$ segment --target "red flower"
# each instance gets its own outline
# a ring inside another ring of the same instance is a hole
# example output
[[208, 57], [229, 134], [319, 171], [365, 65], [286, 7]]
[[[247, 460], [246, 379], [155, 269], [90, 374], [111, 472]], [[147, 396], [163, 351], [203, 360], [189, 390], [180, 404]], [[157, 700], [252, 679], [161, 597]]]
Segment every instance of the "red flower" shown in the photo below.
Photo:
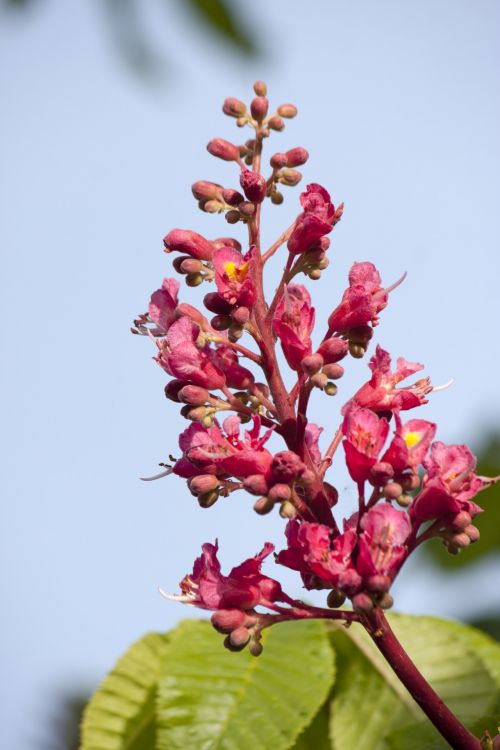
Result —
[[178, 303], [178, 293], [180, 285], [176, 279], [172, 278], [163, 279], [162, 288], [157, 290], [152, 294], [148, 310], [150, 318], [157, 325], [157, 329], [150, 329], [153, 336], [162, 336], [166, 334], [169, 328], [176, 319], [176, 310]]
[[300, 201], [304, 211], [297, 218], [287, 245], [289, 252], [293, 254], [300, 254], [316, 244], [321, 237], [329, 233], [340, 218], [342, 213], [341, 207], [336, 211], [328, 193], [322, 186], [313, 183], [307, 186], [306, 191], [300, 195]]
[[373, 375], [370, 380], [357, 391], [352, 401], [359, 406], [377, 411], [396, 410], [407, 410], [428, 402], [424, 396], [433, 390], [428, 377], [418, 381], [413, 385], [401, 388], [395, 386], [410, 375], [424, 368], [421, 364], [409, 362], [402, 358], [398, 358], [396, 372], [391, 372], [391, 356], [378, 345], [375, 354], [370, 361], [369, 365]]
[[375, 575], [390, 575], [395, 573], [404, 560], [406, 553], [405, 543], [411, 531], [411, 523], [407, 513], [394, 508], [388, 503], [382, 503], [376, 505], [363, 515], [360, 522], [361, 533], [358, 543], [358, 554], [356, 564], [357, 570], [365, 579]]
[[349, 472], [353, 480], [358, 483], [364, 482], [368, 478], [371, 469], [377, 461], [381, 450], [386, 440], [389, 429], [388, 421], [384, 418], [379, 418], [372, 410], [359, 408], [354, 405], [349, 408], [344, 418], [342, 429], [346, 438], [343, 442], [346, 455], [346, 461]]
[[427, 473], [424, 477], [422, 490], [415, 500], [411, 512], [421, 521], [453, 515], [461, 511], [466, 511], [472, 517], [483, 510], [471, 500], [482, 490], [499, 480], [500, 477], [491, 478], [475, 475], [476, 458], [466, 445], [447, 445], [438, 441], [432, 444], [430, 454], [423, 462]]
[[262, 562], [275, 549], [272, 544], [266, 543], [260, 553], [244, 562], [230, 571], [229, 576], [222, 575], [217, 555], [218, 548], [217, 541], [214, 545], [207, 543], [202, 546], [202, 555], [195, 560], [192, 573], [184, 577], [180, 584], [182, 594], [176, 595], [166, 594], [167, 598], [209, 610], [232, 609], [250, 610], [259, 605], [271, 608], [275, 601], [284, 601], [284, 595], [278, 582], [263, 575], [260, 571]]
[[284, 293], [276, 309], [273, 321], [274, 330], [280, 339], [284, 354], [290, 367], [295, 370], [300, 370], [302, 359], [312, 352], [311, 333], [314, 327], [315, 311], [311, 304], [311, 298], [306, 288], [302, 285], [290, 284], [285, 287]]
[[165, 237], [163, 241], [166, 253], [177, 251], [190, 256], [199, 260], [208, 260], [212, 259], [213, 249], [212, 243], [202, 236], [192, 230], [172, 229]]
[[171, 325], [165, 339], [155, 339], [160, 352], [156, 359], [163, 368], [171, 375], [181, 380], [210, 389], [217, 389], [225, 385], [226, 381], [224, 374], [214, 363], [210, 355], [210, 350], [208, 346], [199, 347], [194, 343], [198, 340], [199, 328], [188, 317], [184, 316]]
[[399, 419], [393, 439], [381, 460], [392, 465], [396, 475], [400, 475], [407, 469], [411, 469], [415, 474], [422, 463], [436, 432], [436, 424], [424, 420], [416, 419], [410, 420], [403, 425]]
[[232, 305], [242, 305], [251, 307], [255, 300], [255, 291], [250, 271], [252, 262], [253, 248], [244, 257], [234, 249], [229, 247], [224, 247], [215, 251], [213, 255], [213, 261], [216, 273], [215, 280], [219, 295], [227, 302]]

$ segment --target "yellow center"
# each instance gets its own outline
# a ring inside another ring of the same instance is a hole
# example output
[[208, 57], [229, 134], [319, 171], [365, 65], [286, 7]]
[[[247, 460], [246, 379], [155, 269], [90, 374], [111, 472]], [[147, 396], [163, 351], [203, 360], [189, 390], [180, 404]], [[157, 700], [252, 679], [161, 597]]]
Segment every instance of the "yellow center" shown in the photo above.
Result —
[[408, 448], [411, 448], [420, 441], [420, 434], [417, 432], [409, 432], [404, 436], [405, 442]]
[[248, 263], [245, 263], [240, 266], [236, 266], [235, 262], [229, 261], [224, 265], [224, 269], [225, 273], [229, 280], [239, 282], [243, 282], [248, 274]]

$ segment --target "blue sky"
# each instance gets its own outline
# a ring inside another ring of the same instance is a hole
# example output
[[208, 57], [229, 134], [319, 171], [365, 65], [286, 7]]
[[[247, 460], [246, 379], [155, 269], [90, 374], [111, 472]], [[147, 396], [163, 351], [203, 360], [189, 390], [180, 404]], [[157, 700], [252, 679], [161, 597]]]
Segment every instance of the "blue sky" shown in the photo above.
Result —
[[[223, 565], [229, 566], [257, 550], [264, 538], [281, 544], [282, 521], [257, 518], [242, 495], [204, 512], [175, 477], [146, 485], [138, 480], [174, 449], [182, 421], [163, 395], [164, 375], [152, 364], [150, 343], [129, 335], [129, 324], [170, 269], [160, 240], [173, 226], [190, 227], [211, 237], [228, 233], [224, 220], [197, 212], [189, 190], [196, 178], [235, 184], [231, 166], [210, 158], [204, 147], [211, 136], [238, 137], [232, 121], [221, 116], [220, 105], [228, 94], [248, 99], [255, 78], [267, 80], [272, 104], [294, 101], [300, 116], [273, 138], [272, 151], [302, 145], [312, 153], [303, 180], [323, 183], [347, 207], [331, 248], [331, 267], [320, 284], [310, 284], [319, 317], [329, 312], [345, 287], [348, 269], [354, 260], [373, 260], [388, 284], [407, 271], [406, 284], [394, 293], [376, 337], [393, 354], [424, 362], [435, 384], [455, 377], [454, 387], [434, 396], [421, 415], [438, 422], [441, 440], [479, 444], [484, 431], [498, 425], [498, 328], [500, 133], [498, 34], [500, 7], [495, 1], [379, 2], [291, 4], [281, 0], [241, 7], [268, 54], [250, 64], [200, 32], [176, 4], [150, 3], [144, 10], [144, 27], [169, 66], [163, 79], [147, 83], [134, 77], [118, 57], [97, 3], [51, 1], [18, 18], [4, 15], [0, 26], [1, 158], [2, 337], [3, 490], [3, 657], [10, 688], [2, 703], [5, 746], [35, 750], [55, 694], [78, 685], [91, 690], [129, 643], [149, 629], [165, 629], [192, 613], [158, 597], [157, 584], [173, 591], [204, 541], [220, 536]], [[453, 617], [463, 612], [463, 582], [442, 581], [415, 567], [398, 584], [399, 607]], [[266, 211], [265, 236], [270, 243], [297, 214], [298, 191], [288, 191], [284, 206]], [[482, 571], [469, 572], [467, 613], [478, 612], [488, 604], [487, 587], [478, 585]], [[312, 414], [334, 430], [342, 400], [316, 398]], [[354, 364], [343, 385], [345, 396], [366, 377], [366, 363]], [[284, 575], [291, 592], [300, 594], [298, 582]], [[498, 575], [498, 561], [491, 561], [485, 570]]]

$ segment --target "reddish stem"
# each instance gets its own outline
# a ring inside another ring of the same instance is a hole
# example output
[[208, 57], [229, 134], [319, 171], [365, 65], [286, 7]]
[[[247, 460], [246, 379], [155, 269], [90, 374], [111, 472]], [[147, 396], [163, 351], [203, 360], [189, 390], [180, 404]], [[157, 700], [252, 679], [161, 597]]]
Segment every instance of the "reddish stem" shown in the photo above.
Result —
[[381, 609], [377, 608], [371, 613], [364, 616], [364, 625], [370, 636], [397, 676], [432, 723], [454, 750], [480, 750], [480, 741], [470, 733], [442, 701], [434, 690], [419, 671], [397, 639]]

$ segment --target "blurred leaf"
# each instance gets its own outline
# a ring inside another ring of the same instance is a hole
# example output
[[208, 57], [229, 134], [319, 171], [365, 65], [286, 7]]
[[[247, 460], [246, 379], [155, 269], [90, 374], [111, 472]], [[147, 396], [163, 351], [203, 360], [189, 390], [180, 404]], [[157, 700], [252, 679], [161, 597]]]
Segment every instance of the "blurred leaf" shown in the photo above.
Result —
[[[434, 539], [421, 546], [422, 553], [427, 555], [439, 566], [446, 569], [453, 569], [469, 565], [491, 553], [500, 553], [500, 482], [479, 495], [478, 504], [486, 510], [474, 518], [474, 523], [480, 531], [481, 536], [478, 542], [471, 545], [457, 555], [450, 555], [439, 541]], [[486, 476], [495, 476], [500, 474], [500, 435], [492, 435], [478, 453], [478, 464], [477, 473]]]
[[184, 7], [187, 5], [198, 20], [205, 24], [211, 31], [216, 33], [243, 53], [251, 55], [255, 54], [257, 50], [256, 42], [247, 31], [244, 23], [234, 13], [235, 4], [231, 5], [223, 0], [185, 0], [181, 3]]
[[165, 61], [158, 56], [151, 44], [143, 27], [139, 4], [134, 0], [103, 0], [103, 5], [111, 34], [119, 51], [123, 58], [132, 69], [141, 76], [150, 77], [159, 73]]
[[327, 697], [334, 678], [333, 657], [325, 624], [320, 621], [304, 621], [282, 624], [264, 633], [264, 654], [258, 658], [252, 657], [247, 650], [235, 654], [223, 649], [220, 637], [206, 621], [186, 621], [172, 633], [163, 668], [163, 674], [158, 691], [158, 750], [209, 750], [215, 748], [223, 750], [285, 750], [291, 747], [298, 736], [310, 722]]
[[311, 724], [300, 736], [297, 742], [293, 747], [293, 750], [331, 750], [331, 746], [329, 738], [329, 707], [327, 703], [319, 712]]
[[112, 671], [104, 680], [85, 710], [82, 725], [80, 750], [152, 750], [155, 743], [155, 699], [162, 661], [166, 651], [169, 638], [168, 634], [149, 633], [141, 639], [135, 642], [120, 659]]
[[[330, 713], [330, 734], [334, 750], [350, 750], [356, 747], [368, 747], [372, 750], [387, 750], [393, 748], [399, 750], [440, 750], [447, 747], [380, 654], [367, 634], [360, 628], [353, 627], [348, 630], [340, 627], [333, 632], [332, 640], [337, 656], [338, 672], [334, 687]], [[482, 633], [470, 627], [429, 617], [416, 617], [392, 614], [389, 619], [396, 635], [414, 662], [447, 705], [466, 725], [475, 722], [477, 718], [500, 710], [500, 646]]]
[[500, 642], [500, 611], [494, 614], [475, 619], [468, 624], [486, 633], [496, 640]]

